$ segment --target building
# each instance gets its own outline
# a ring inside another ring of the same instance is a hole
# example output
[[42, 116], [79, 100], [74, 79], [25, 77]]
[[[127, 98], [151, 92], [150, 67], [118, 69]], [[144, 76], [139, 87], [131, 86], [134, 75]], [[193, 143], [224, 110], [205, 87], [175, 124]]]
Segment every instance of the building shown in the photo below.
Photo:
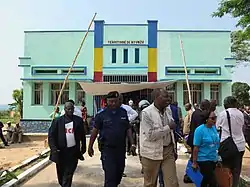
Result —
[[[222, 99], [231, 93], [231, 69], [236, 63], [235, 59], [231, 58], [230, 43], [230, 31], [206, 30], [162, 30], [158, 29], [158, 22], [154, 20], [149, 20], [144, 24], [108, 24], [101, 20], [94, 21], [94, 29], [88, 35], [78, 59], [63, 93], [60, 103], [60, 109], [63, 109], [63, 103], [70, 98], [74, 100], [78, 103], [85, 97], [89, 114], [92, 115], [93, 111], [93, 97], [84, 93], [77, 82], [87, 81], [138, 82], [155, 81], [178, 80], [175, 84], [167, 88], [171, 94], [173, 99], [177, 101], [181, 107], [188, 102], [188, 94], [186, 84], [179, 37], [180, 35], [183, 42], [192, 96], [193, 103], [199, 103], [203, 98], [214, 99], [218, 101], [220, 111], [222, 107]], [[24, 94], [23, 103], [24, 108], [22, 124], [30, 128], [36, 126], [40, 127], [34, 131], [38, 132], [47, 130], [47, 125], [38, 125], [40, 124], [49, 123], [49, 114], [52, 112], [61, 88], [62, 84], [82, 39], [86, 31], [80, 30], [75, 31], [25, 31], [24, 57], [20, 57], [20, 66], [23, 70], [23, 78], [22, 76]], [[146, 96], [145, 90], [138, 94]]]

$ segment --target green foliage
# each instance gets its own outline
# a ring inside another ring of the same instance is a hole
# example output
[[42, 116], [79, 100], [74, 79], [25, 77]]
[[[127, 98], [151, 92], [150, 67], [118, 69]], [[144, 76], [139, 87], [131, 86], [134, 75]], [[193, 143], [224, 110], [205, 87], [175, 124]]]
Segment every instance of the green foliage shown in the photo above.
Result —
[[[1, 186], [9, 181], [13, 179], [18, 179], [17, 176], [18, 175], [17, 171], [15, 172], [11, 172], [7, 170], [1, 170], [0, 172], [0, 186]], [[2, 176], [1, 175], [4, 173], [2, 172], [6, 172], [6, 175]]]
[[249, 93], [250, 87], [247, 83], [235, 82], [234, 84], [233, 82], [232, 89], [232, 93], [234, 97], [236, 97], [240, 105], [241, 106], [245, 105], [249, 105], [250, 103], [250, 98]]
[[231, 41], [232, 43], [231, 50], [233, 54], [233, 57], [236, 58], [237, 62], [242, 61], [250, 61], [250, 43], [244, 40], [244, 38], [242, 36], [242, 32], [240, 29], [239, 31], [235, 31], [231, 33]]
[[23, 89], [16, 89], [14, 90], [13, 91], [12, 96], [14, 101], [16, 102], [9, 104], [10, 108], [14, 109], [18, 112], [19, 112], [21, 119], [23, 115]]
[[231, 15], [233, 18], [237, 18], [238, 20], [236, 27], [240, 28], [240, 30], [238, 31], [233, 32], [231, 36], [232, 42], [232, 47], [231, 49], [235, 57], [238, 61], [250, 61], [250, 1], [248, 0], [221, 0], [218, 7], [217, 11], [212, 14], [213, 17], [222, 17], [226, 15], [227, 14]]

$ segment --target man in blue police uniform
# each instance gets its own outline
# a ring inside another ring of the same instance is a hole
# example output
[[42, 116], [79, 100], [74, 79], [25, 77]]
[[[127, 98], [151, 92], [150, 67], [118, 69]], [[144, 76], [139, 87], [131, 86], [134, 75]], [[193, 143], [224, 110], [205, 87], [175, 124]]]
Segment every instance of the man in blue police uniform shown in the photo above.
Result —
[[120, 107], [119, 98], [119, 93], [115, 91], [111, 92], [107, 95], [107, 107], [102, 111], [96, 115], [94, 128], [91, 135], [89, 143], [88, 153], [91, 158], [94, 154], [93, 145], [96, 138], [99, 132], [99, 148], [101, 152], [101, 157], [102, 165], [105, 175], [104, 187], [116, 187], [120, 184], [124, 170], [125, 166], [126, 144], [126, 137], [127, 135], [132, 143], [131, 150], [134, 153], [136, 148], [133, 141], [131, 128], [129, 123], [128, 116], [126, 110]]

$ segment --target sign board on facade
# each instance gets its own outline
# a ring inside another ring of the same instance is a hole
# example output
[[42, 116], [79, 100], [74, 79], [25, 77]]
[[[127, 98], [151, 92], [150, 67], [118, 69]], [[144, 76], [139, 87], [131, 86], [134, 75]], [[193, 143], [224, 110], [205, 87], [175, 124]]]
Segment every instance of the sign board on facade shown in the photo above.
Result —
[[145, 41], [143, 40], [110, 40], [106, 42], [109, 44], [145, 44]]

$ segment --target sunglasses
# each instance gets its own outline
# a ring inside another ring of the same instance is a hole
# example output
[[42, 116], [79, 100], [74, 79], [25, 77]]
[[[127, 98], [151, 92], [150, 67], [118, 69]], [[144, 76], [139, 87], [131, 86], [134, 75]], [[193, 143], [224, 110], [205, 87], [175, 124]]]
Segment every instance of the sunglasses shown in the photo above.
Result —
[[215, 116], [213, 117], [209, 117], [210, 120], [216, 120], [217, 117]]

